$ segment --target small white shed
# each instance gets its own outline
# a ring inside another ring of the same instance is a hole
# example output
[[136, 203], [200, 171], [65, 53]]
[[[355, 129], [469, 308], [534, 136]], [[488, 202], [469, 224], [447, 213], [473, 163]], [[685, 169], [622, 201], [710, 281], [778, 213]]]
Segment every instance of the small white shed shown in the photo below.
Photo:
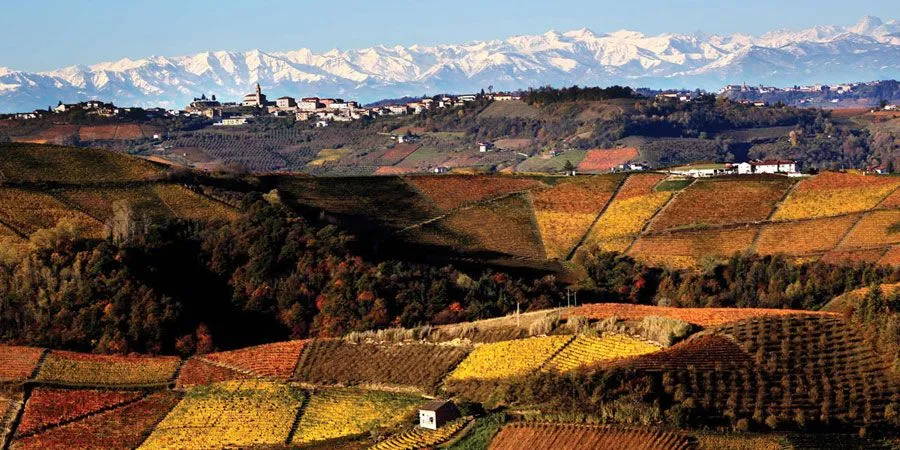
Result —
[[420, 426], [427, 429], [436, 430], [446, 423], [459, 417], [459, 411], [452, 402], [443, 400], [436, 400], [423, 405], [419, 410]]

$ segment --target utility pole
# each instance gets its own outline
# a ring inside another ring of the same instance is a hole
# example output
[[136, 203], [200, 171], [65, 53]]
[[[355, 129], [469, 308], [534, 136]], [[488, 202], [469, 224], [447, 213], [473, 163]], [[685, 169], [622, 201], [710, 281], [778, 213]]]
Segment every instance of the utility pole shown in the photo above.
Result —
[[520, 303], [521, 302], [517, 301], [516, 315], [517, 323], [517, 328], [520, 328]]

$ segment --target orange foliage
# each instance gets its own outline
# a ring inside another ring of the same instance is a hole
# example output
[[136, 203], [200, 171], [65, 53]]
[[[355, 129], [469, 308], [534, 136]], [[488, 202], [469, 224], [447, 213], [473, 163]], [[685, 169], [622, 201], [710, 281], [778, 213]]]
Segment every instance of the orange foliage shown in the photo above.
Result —
[[632, 160], [638, 156], [638, 149], [631, 147], [626, 148], [610, 149], [597, 149], [589, 150], [586, 156], [578, 166], [578, 171], [608, 171], [620, 165]]
[[799, 255], [830, 250], [836, 246], [841, 238], [856, 220], [859, 216], [844, 216], [838, 217], [796, 222], [775, 223], [764, 226], [756, 245], [756, 252], [766, 255], [781, 253], [793, 255]]

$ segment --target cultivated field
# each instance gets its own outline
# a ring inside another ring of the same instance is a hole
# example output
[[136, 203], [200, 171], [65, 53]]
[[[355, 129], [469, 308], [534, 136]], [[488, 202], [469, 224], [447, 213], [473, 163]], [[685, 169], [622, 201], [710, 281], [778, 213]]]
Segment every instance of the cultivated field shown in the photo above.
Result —
[[609, 171], [638, 157], [638, 149], [631, 147], [626, 148], [608, 149], [597, 149], [589, 150], [586, 156], [577, 166], [578, 171], [583, 172], [604, 172]]
[[303, 361], [294, 377], [298, 380], [314, 384], [335, 385], [385, 385], [429, 391], [433, 390], [444, 376], [466, 356], [467, 350], [463, 348], [445, 345], [423, 344], [412, 343], [400, 345], [374, 344], [352, 344], [340, 339], [334, 340], [315, 340], [309, 344]]
[[460, 381], [500, 379], [526, 375], [537, 370], [551, 357], [561, 350], [572, 340], [572, 336], [546, 336], [478, 345], [469, 355], [448, 377], [448, 382]]
[[622, 179], [621, 174], [611, 176], [581, 177], [560, 178], [553, 187], [533, 194], [534, 208], [547, 256], [551, 258], [565, 258], [575, 245], [588, 230], [611, 197]]
[[401, 422], [404, 418], [413, 414], [415, 407], [424, 402], [420, 397], [391, 393], [334, 389], [313, 392], [303, 410], [291, 443], [298, 445], [313, 443], [362, 434], [375, 428], [394, 426]]
[[832, 216], [863, 211], [873, 208], [895, 191], [900, 184], [900, 177], [865, 175], [850, 173], [825, 172], [814, 177], [801, 181], [775, 213], [772, 220], [786, 220]]
[[442, 176], [411, 176], [404, 179], [429, 199], [440, 209], [446, 211], [452, 210], [468, 204], [502, 196], [514, 192], [521, 192], [534, 189], [542, 185], [535, 178], [501, 176], [444, 175]]
[[650, 228], [652, 232], [666, 229], [763, 221], [770, 215], [775, 205], [792, 185], [795, 180], [775, 176], [748, 179], [738, 176], [732, 177], [698, 180], [675, 197], [671, 202], [654, 220]]
[[570, 342], [565, 348], [550, 359], [545, 366], [546, 369], [561, 372], [566, 372], [586, 366], [592, 366], [602, 362], [642, 355], [659, 351], [661, 346], [625, 335], [615, 334], [611, 334], [600, 337], [595, 337], [580, 335]]
[[85, 184], [140, 181], [155, 179], [161, 176], [161, 169], [153, 164], [139, 159], [116, 153], [103, 150], [24, 144], [0, 144], [0, 170], [6, 182]]
[[165, 384], [171, 381], [180, 363], [180, 359], [176, 357], [140, 357], [96, 355], [64, 351], [51, 351], [40, 367], [36, 380], [43, 382], [58, 383], [67, 385], [110, 386], [153, 385]]
[[282, 444], [286, 442], [303, 400], [303, 393], [286, 385], [263, 381], [246, 380], [229, 382], [191, 389], [184, 398], [157, 426], [140, 448], [148, 449], [241, 447]]
[[414, 241], [441, 247], [448, 247], [460, 252], [468, 252], [472, 253], [487, 252], [537, 259], [545, 259], [541, 237], [537, 228], [528, 198], [522, 195], [514, 195], [496, 201], [459, 210], [445, 218], [408, 231], [407, 233]]
[[34, 371], [39, 360], [45, 349], [30, 347], [0, 345], [0, 382], [22, 381], [28, 379]]
[[301, 353], [309, 340], [295, 340], [285, 342], [261, 345], [237, 350], [213, 353], [202, 355], [201, 359], [242, 372], [248, 372], [256, 376], [284, 380], [291, 377], [300, 357]]
[[582, 448], [604, 448], [630, 450], [686, 450], [696, 448], [687, 436], [679, 433], [636, 429], [630, 430], [588, 425], [554, 424], [514, 424], [504, 427], [492, 441], [489, 448], [493, 450], [514, 450], [527, 448], [537, 450], [571, 449]]

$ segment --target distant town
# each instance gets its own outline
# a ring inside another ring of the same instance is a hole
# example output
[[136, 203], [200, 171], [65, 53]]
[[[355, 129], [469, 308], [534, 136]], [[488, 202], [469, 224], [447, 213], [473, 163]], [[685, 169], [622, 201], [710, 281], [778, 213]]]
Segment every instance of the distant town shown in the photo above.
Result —
[[[132, 117], [139, 120], [161, 117], [202, 116], [213, 120], [216, 126], [242, 126], [261, 116], [293, 118], [299, 121], [311, 121], [317, 127], [326, 127], [335, 122], [350, 122], [366, 118], [418, 114], [424, 111], [442, 108], [452, 108], [481, 98], [496, 101], [521, 100], [521, 93], [510, 92], [451, 95], [438, 95], [405, 102], [379, 102], [377, 106], [364, 107], [358, 101], [327, 97], [300, 97], [283, 96], [271, 101], [264, 92], [260, 84], [256, 83], [254, 90], [243, 97], [240, 102], [219, 101], [215, 95], [202, 94], [183, 109], [119, 107], [110, 102], [95, 99], [76, 103], [65, 103], [61, 101], [54, 107], [27, 112], [6, 115], [1, 117], [24, 120], [40, 118], [52, 113], [65, 113], [79, 109], [90, 115], [105, 117], [127, 117], [136, 112], [142, 112], [141, 117]], [[730, 84], [718, 90], [716, 94], [740, 103], [762, 107], [774, 103], [784, 97], [790, 98], [792, 104], [799, 105], [839, 107], [842, 101], [846, 107], [857, 107], [852, 98], [866, 88], [877, 87], [881, 81], [829, 84], [820, 84], [782, 88], [762, 85]], [[701, 90], [674, 89], [658, 90], [639, 88], [635, 92], [646, 97], [687, 102], [706, 92]], [[883, 102], [873, 109], [897, 111], [900, 106], [889, 102]]]

